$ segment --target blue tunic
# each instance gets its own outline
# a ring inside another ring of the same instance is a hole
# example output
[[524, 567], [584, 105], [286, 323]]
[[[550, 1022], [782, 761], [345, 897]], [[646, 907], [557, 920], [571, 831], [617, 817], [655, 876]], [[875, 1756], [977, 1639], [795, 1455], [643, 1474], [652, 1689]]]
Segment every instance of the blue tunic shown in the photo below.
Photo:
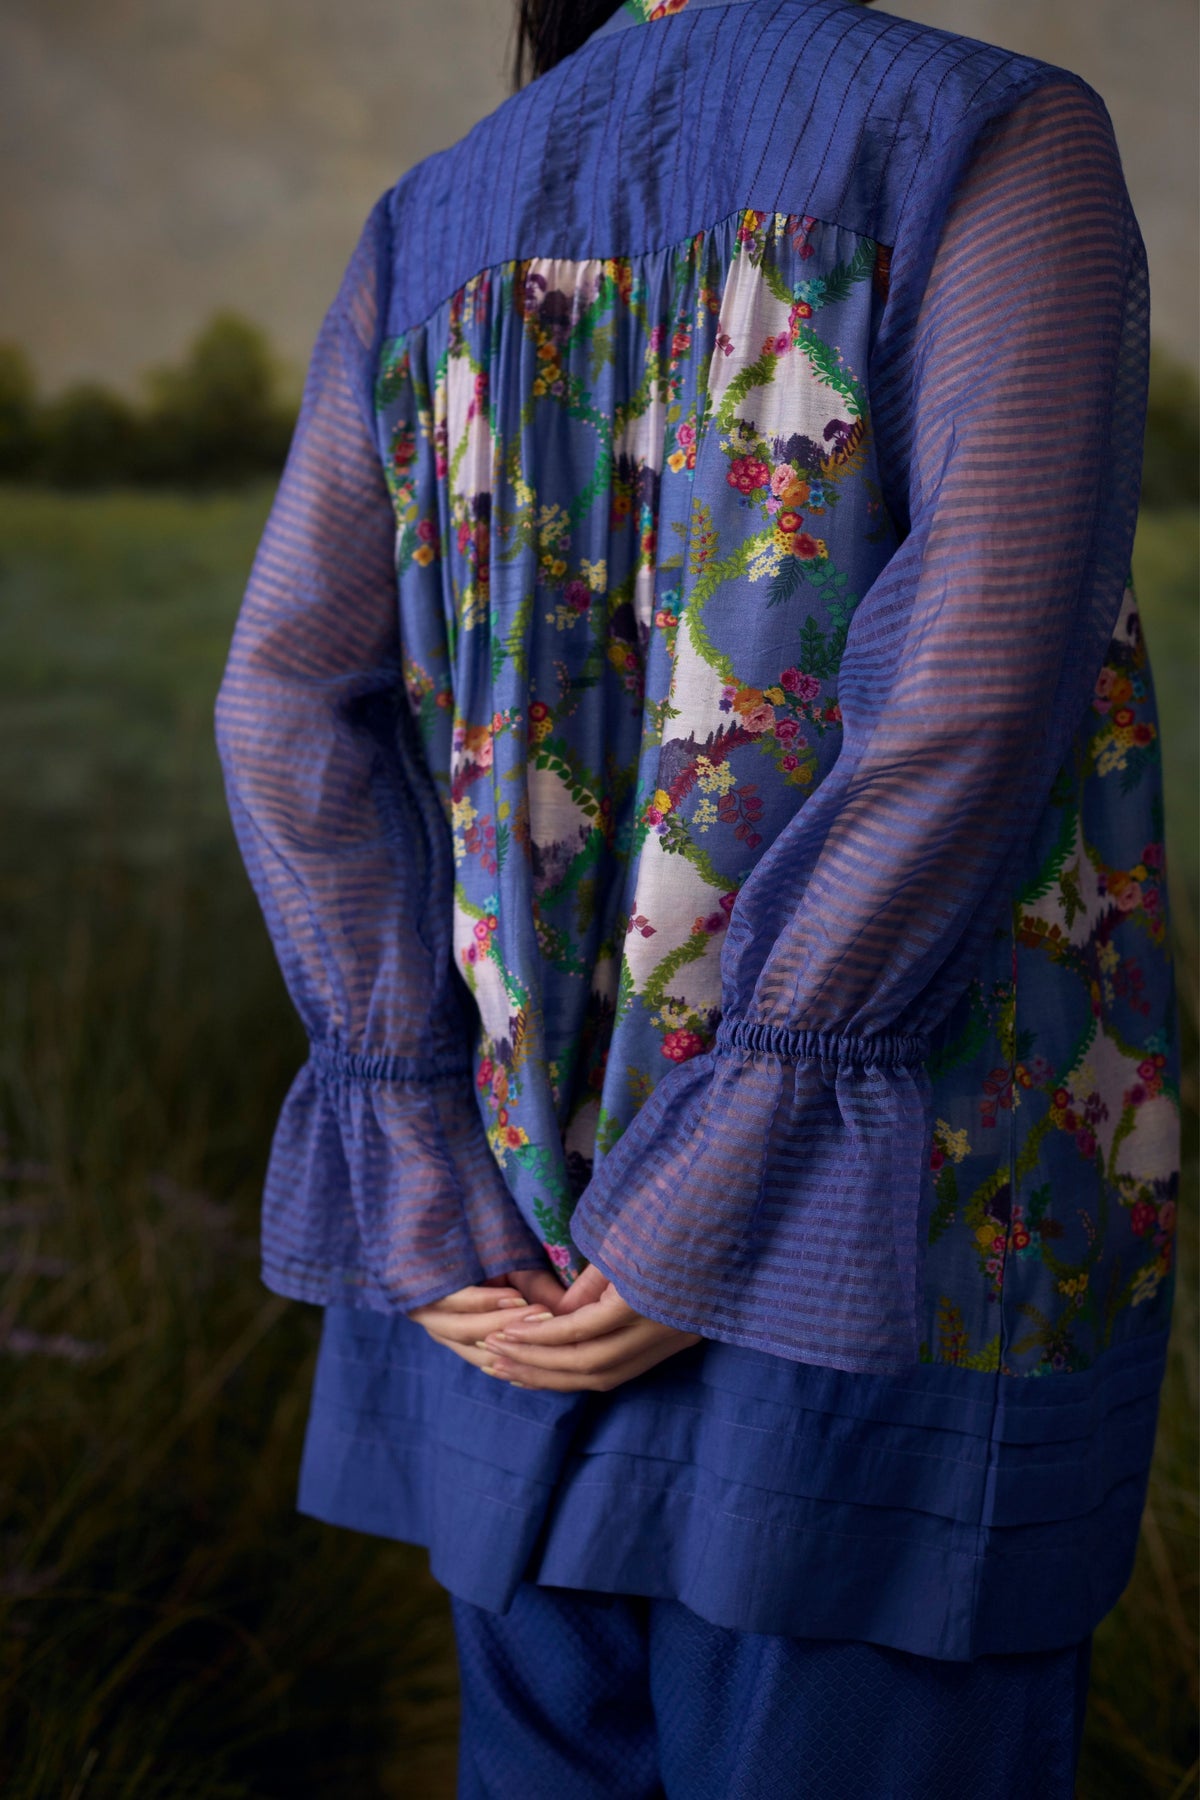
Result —
[[[583, 48], [380, 197], [320, 334], [288, 466], [256, 562], [219, 699], [218, 734], [236, 831], [313, 1050], [278, 1123], [263, 1210], [264, 1279], [327, 1310], [299, 1500], [321, 1518], [428, 1544], [435, 1574], [462, 1597], [502, 1611], [521, 1580], [678, 1598], [713, 1623], [763, 1632], [852, 1637], [950, 1659], [1074, 1643], [1111, 1607], [1128, 1577], [1145, 1489], [1172, 1296], [1180, 1059], [1168, 940], [1157, 710], [1129, 572], [1144, 422], [1148, 315], [1144, 253], [1103, 102], [1068, 72], [834, 0], [673, 0], [617, 13]], [[512, 1391], [434, 1344], [406, 1311], [490, 1275], [548, 1265], [568, 1282], [590, 1260], [638, 1310], [705, 1340], [609, 1394]]]

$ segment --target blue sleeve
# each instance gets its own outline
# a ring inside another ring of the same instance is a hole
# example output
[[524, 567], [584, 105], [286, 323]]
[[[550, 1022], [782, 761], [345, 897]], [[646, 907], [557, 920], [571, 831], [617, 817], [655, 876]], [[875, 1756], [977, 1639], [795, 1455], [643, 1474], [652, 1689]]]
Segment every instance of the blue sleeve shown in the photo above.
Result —
[[472, 1085], [470, 1002], [450, 956], [453, 866], [449, 828], [422, 755], [402, 684], [392, 510], [372, 430], [372, 390], [391, 259], [387, 195], [372, 211], [315, 346], [290, 453], [250, 577], [218, 699], [217, 736], [234, 828], [289, 990], [312, 1044], [275, 1131], [264, 1196], [262, 1235], [264, 1280], [277, 1292], [311, 1301], [403, 1310], [512, 1268], [544, 1265], [542, 1253], [520, 1218], [488, 1147]]
[[871, 384], [881, 463], [898, 494], [903, 542], [853, 614], [839, 685], [845, 739], [835, 766], [754, 869], [734, 904], [722, 959], [722, 1019], [713, 1046], [666, 1076], [598, 1168], [571, 1221], [576, 1244], [641, 1312], [708, 1337], [856, 1372], [898, 1369], [917, 1360], [932, 1131], [929, 1038], [964, 990], [1005, 907], [1021, 860], [1082, 717], [1118, 615], [1128, 572], [1138, 501], [1148, 333], [1145, 258], [1104, 104], [1075, 78], [1054, 76], [980, 128], [962, 125], [928, 148], [907, 237], [898, 236]]

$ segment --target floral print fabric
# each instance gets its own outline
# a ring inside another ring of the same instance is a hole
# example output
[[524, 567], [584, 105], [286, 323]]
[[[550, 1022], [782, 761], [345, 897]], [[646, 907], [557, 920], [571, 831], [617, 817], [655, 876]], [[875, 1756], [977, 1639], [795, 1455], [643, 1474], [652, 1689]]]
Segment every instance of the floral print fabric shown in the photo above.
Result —
[[[454, 834], [454, 953], [480, 1013], [473, 1074], [489, 1143], [512, 1194], [564, 1276], [582, 1266], [570, 1234], [573, 1205], [664, 1072], [710, 1048], [721, 1016], [720, 949], [740, 886], [789, 820], [821, 784], [841, 749], [838, 671], [853, 611], [898, 546], [882, 496], [864, 367], [888, 286], [889, 248], [806, 216], [742, 212], [662, 253], [635, 259], [511, 262], [471, 280], [429, 320], [385, 344], [376, 390], [379, 441], [395, 509], [405, 687]], [[1170, 1269], [1176, 1104], [1164, 1016], [1168, 979], [1157, 731], [1150, 673], [1130, 591], [1090, 710], [1060, 775], [1010, 921], [942, 1032], [932, 1057], [934, 1128], [923, 1356], [978, 1368], [1000, 1365], [1002, 1302], [1013, 1310], [1003, 1362], [1014, 1373], [1080, 1368], [1153, 1301]], [[724, 503], [716, 508], [694, 482], [702, 434], [715, 438]]]

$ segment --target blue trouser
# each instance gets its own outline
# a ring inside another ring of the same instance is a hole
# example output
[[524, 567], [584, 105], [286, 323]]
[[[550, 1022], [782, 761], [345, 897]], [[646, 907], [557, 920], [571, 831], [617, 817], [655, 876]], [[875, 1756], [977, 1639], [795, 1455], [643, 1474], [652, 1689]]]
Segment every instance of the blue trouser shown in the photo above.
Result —
[[677, 1602], [524, 1585], [503, 1617], [452, 1597], [462, 1690], [458, 1800], [752, 1800], [1072, 1800], [1087, 1689], [1090, 1639], [1064, 1650], [946, 1663], [862, 1643], [745, 1633], [713, 1626]]

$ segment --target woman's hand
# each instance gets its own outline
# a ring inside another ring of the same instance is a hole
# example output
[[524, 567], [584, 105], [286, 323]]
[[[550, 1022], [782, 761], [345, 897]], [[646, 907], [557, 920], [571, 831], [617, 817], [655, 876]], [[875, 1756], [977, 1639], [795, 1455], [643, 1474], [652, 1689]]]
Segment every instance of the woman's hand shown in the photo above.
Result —
[[645, 1318], [624, 1302], [611, 1282], [590, 1265], [566, 1291], [548, 1271], [515, 1271], [454, 1293], [407, 1313], [437, 1341], [477, 1367], [516, 1386], [561, 1391], [608, 1391], [701, 1340], [699, 1336]]
[[549, 1318], [549, 1309], [561, 1304], [566, 1294], [559, 1281], [547, 1271], [520, 1270], [487, 1279], [486, 1283], [457, 1290], [437, 1301], [409, 1310], [407, 1316], [424, 1327], [432, 1338], [477, 1367], [484, 1367], [492, 1358], [481, 1346], [485, 1333], [496, 1328], [498, 1321], [506, 1323], [514, 1311], [535, 1310]]
[[487, 1373], [509, 1380], [513, 1385], [565, 1392], [584, 1390], [607, 1392], [702, 1339], [698, 1336], [641, 1316], [621, 1298], [614, 1285], [598, 1270], [590, 1265], [561, 1297], [552, 1317], [541, 1307], [532, 1307], [526, 1312], [511, 1312], [482, 1338], [487, 1357], [481, 1365]]

